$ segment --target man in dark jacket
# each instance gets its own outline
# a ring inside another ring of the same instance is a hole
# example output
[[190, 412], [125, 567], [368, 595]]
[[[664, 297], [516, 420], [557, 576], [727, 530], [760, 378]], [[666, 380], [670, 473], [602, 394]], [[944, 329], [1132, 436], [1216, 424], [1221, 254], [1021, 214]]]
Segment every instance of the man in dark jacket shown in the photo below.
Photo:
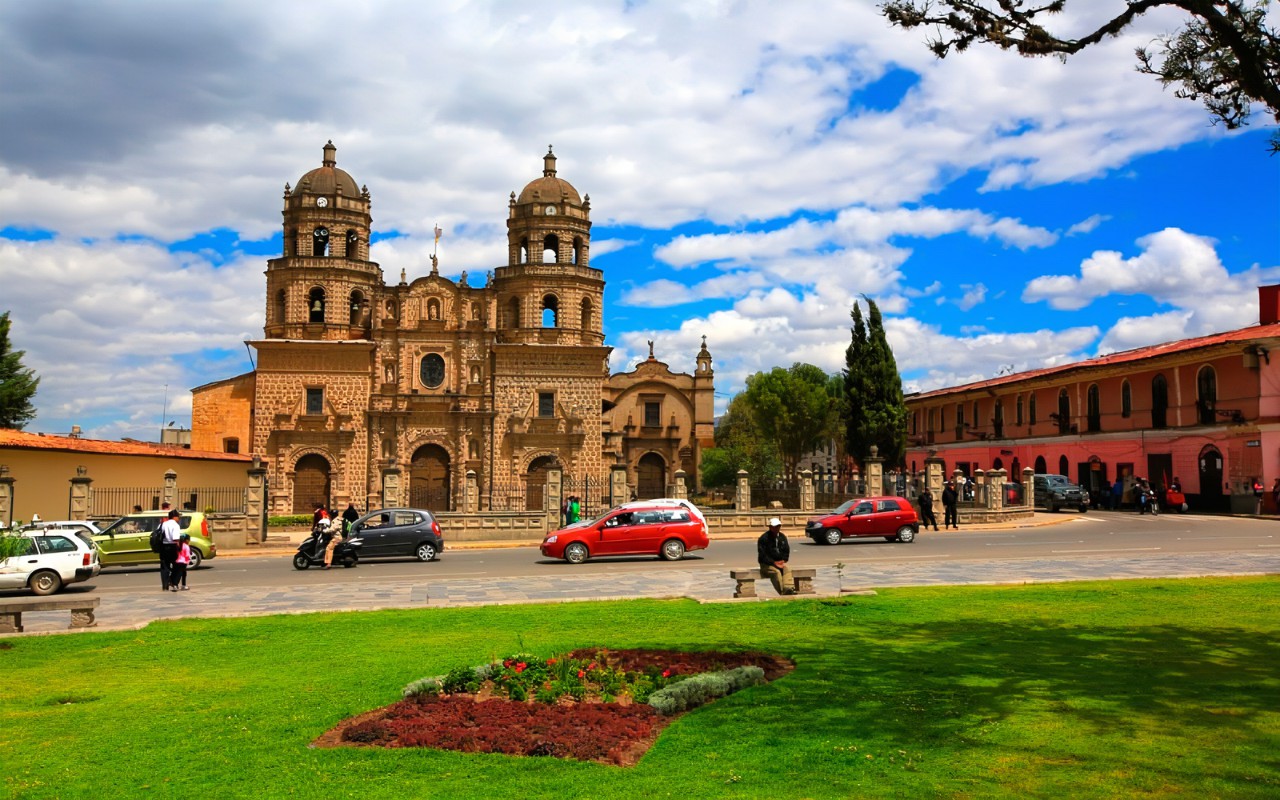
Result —
[[796, 593], [794, 578], [788, 564], [790, 553], [789, 544], [786, 537], [780, 530], [781, 520], [776, 516], [768, 521], [769, 528], [758, 540], [758, 563], [763, 574], [769, 578], [780, 595], [791, 595]]
[[343, 513], [342, 517], [343, 521], [343, 530], [344, 534], [350, 531], [351, 525], [359, 519], [359, 513], [353, 504], [349, 503], [348, 507]]
[[933, 510], [933, 496], [927, 484], [922, 490], [918, 497], [918, 504], [920, 509], [921, 525], [926, 528], [931, 525], [934, 531], [938, 530], [935, 514]]
[[948, 529], [953, 528], [958, 529], [958, 512], [957, 508], [958, 498], [958, 494], [954, 479], [947, 482], [947, 484], [942, 493], [942, 502], [944, 506], [944, 528]]

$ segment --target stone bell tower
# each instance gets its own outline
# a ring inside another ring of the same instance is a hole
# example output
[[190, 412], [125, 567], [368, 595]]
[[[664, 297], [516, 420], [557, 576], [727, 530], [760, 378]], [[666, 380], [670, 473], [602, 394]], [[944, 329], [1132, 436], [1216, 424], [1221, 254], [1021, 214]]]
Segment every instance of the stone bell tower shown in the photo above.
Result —
[[281, 257], [268, 261], [266, 322], [264, 330], [267, 339], [310, 339], [333, 340], [366, 339], [371, 326], [373, 299], [384, 280], [377, 264], [368, 260], [372, 202], [367, 188], [359, 188], [351, 175], [336, 166], [336, 148], [330, 140], [323, 148], [322, 165], [301, 176], [296, 187], [285, 186], [283, 211], [284, 251]]

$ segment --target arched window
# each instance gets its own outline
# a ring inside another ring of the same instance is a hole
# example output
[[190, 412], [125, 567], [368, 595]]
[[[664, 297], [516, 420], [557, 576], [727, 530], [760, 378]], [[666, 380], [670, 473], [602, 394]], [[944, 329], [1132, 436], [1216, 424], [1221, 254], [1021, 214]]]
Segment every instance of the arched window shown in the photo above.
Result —
[[517, 329], [521, 327], [520, 309], [520, 302], [518, 297], [513, 297], [508, 301], [507, 308], [507, 327], [513, 329]]
[[314, 229], [313, 234], [313, 246], [312, 251], [314, 256], [323, 257], [329, 255], [329, 232], [326, 227], [321, 226]]
[[1213, 367], [1206, 365], [1199, 370], [1197, 377], [1197, 404], [1198, 418], [1201, 425], [1212, 425], [1216, 420], [1216, 373]]
[[542, 263], [558, 263], [559, 259], [559, 244], [558, 237], [552, 233], [544, 237]]
[[1034, 392], [1029, 395], [1029, 424], [1033, 426], [1037, 423], [1037, 410], [1036, 395]]
[[935, 425], [936, 417], [934, 408], [929, 408], [927, 411], [927, 423], [926, 432], [933, 432], [935, 429]]
[[956, 438], [958, 439], [962, 438], [965, 425], [964, 407], [962, 403], [957, 402], [955, 407], [956, 433]]
[[996, 400], [994, 404], [993, 413], [993, 433], [996, 438], [1003, 438], [1003, 405], [1001, 400]]
[[349, 229], [346, 233], [345, 242], [345, 256], [349, 259], [359, 259], [359, 240], [358, 233], [354, 230]]
[[1059, 457], [1058, 474], [1066, 476], [1069, 472], [1069, 462], [1067, 456], [1064, 454]]
[[581, 303], [581, 319], [580, 328], [584, 331], [590, 331], [594, 330], [595, 325], [593, 304], [589, 298], [584, 298]]
[[983, 422], [980, 411], [979, 401], [974, 400], [972, 409], [973, 413], [972, 420], [972, 424], [977, 427], [982, 427]]
[[319, 287], [315, 287], [310, 290], [308, 298], [309, 318], [309, 322], [314, 323], [323, 323], [325, 320], [325, 305], [326, 305], [324, 288]]
[[285, 323], [286, 309], [286, 294], [284, 290], [281, 290], [276, 293], [273, 306], [272, 319], [274, 323], [279, 324]]
[[1045, 458], [1042, 456], [1037, 456], [1034, 463], [1034, 474], [1047, 474], [1047, 464]]
[[572, 252], [572, 263], [576, 265], [581, 263], [582, 259], [583, 241], [581, 237], [575, 237], [573, 241]]
[[1071, 418], [1069, 394], [1065, 388], [1059, 391], [1057, 416], [1058, 430], [1060, 434], [1068, 433], [1070, 429], [1070, 418]]
[[423, 386], [427, 388], [437, 388], [443, 383], [445, 376], [445, 363], [443, 357], [436, 353], [429, 353], [422, 358], [420, 365], [420, 379]]
[[919, 419], [919, 411], [914, 411], [911, 416], [910, 429], [910, 434], [914, 436], [917, 432]]
[[559, 327], [558, 322], [558, 300], [553, 294], [548, 294], [543, 297], [542, 304], [542, 317], [541, 324], [543, 328], [554, 328]]
[[524, 264], [529, 262], [529, 247], [527, 238], [521, 238], [519, 245], [518, 263]]
[[356, 290], [351, 292], [349, 305], [350, 319], [349, 324], [354, 327], [363, 325], [366, 301], [362, 292]]
[[1132, 413], [1132, 393], [1129, 381], [1125, 380], [1122, 384], [1121, 391], [1121, 414], [1122, 418], [1130, 418]]
[[1091, 384], [1088, 389], [1087, 394], [1087, 430], [1091, 432], [1096, 432], [1101, 430], [1100, 413], [1100, 392], [1097, 384]]
[[1016, 425], [1021, 426], [1024, 424], [1024, 400], [1022, 395], [1018, 395], [1016, 401]]
[[1151, 390], [1152, 395], [1151, 418], [1151, 427], [1159, 429], [1167, 427], [1168, 391], [1167, 381], [1162, 374], [1158, 374], [1152, 379]]

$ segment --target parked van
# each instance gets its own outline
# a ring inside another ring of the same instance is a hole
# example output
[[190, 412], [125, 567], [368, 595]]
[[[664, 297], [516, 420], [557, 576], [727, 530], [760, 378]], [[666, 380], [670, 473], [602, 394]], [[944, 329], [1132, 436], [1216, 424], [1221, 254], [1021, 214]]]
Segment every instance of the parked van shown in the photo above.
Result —
[[1056, 512], [1063, 508], [1073, 508], [1083, 513], [1089, 510], [1089, 496], [1080, 486], [1073, 483], [1065, 476], [1058, 474], [1037, 474], [1033, 476], [1034, 490], [1034, 508]]

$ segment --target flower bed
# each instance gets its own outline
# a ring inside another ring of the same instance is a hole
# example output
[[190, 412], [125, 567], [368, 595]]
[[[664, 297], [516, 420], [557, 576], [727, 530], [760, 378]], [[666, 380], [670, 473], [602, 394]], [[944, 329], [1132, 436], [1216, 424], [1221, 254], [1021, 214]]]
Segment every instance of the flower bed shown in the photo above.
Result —
[[514, 655], [484, 666], [463, 668], [408, 684], [403, 701], [344, 722], [315, 741], [318, 746], [430, 747], [460, 751], [571, 758], [623, 765], [635, 764], [674, 716], [747, 685], [773, 679], [792, 669], [790, 661], [762, 653], [688, 653], [660, 650], [581, 650], [543, 660], [526, 654]]

